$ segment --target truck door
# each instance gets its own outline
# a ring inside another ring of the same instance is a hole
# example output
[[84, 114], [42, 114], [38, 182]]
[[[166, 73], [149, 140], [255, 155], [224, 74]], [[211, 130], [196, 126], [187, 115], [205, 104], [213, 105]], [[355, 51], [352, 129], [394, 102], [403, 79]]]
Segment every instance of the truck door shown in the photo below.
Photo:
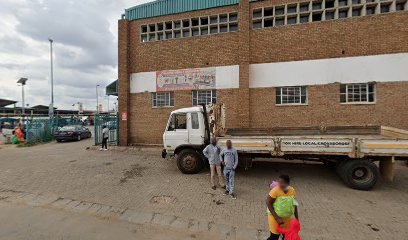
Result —
[[204, 132], [203, 127], [204, 127], [202, 114], [199, 112], [191, 112], [193, 113], [189, 113], [188, 120], [189, 144], [199, 145], [203, 144], [204, 136]]
[[165, 134], [165, 147], [173, 150], [178, 146], [189, 143], [188, 137], [187, 120], [187, 114], [185, 113], [175, 113], [171, 115]]

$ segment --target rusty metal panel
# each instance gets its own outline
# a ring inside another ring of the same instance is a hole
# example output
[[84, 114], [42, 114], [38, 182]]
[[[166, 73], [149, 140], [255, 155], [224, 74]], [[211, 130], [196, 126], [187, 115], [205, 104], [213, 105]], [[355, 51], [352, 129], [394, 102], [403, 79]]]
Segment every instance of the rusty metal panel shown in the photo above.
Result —
[[231, 137], [226, 137], [224, 138], [219, 138], [219, 145], [223, 148], [227, 147], [226, 146], [226, 142], [227, 140], [231, 140], [235, 149], [240, 152], [249, 152], [257, 153], [262, 152], [266, 153], [273, 152], [275, 148], [275, 144], [273, 138], [266, 138], [236, 137], [237, 138]]
[[408, 155], [408, 140], [403, 140], [395, 139], [397, 140], [387, 139], [372, 139], [374, 140], [367, 139], [363, 139], [359, 141], [360, 151], [360, 152], [365, 154], [366, 155], [373, 155], [380, 156], [378, 155], [391, 156], [399, 156]]

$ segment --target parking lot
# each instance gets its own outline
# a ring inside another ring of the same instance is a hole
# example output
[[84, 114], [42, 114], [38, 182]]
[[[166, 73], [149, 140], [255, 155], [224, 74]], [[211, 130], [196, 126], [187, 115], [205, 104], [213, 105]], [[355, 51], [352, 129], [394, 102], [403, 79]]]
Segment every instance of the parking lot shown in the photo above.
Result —
[[191, 221], [200, 221], [208, 223], [208, 230], [214, 226], [233, 226], [237, 238], [241, 229], [267, 230], [265, 199], [269, 190], [269, 185], [279, 174], [286, 173], [293, 177], [292, 185], [296, 188], [300, 205], [300, 218], [302, 225], [301, 236], [305, 239], [408, 239], [408, 201], [408, 168], [401, 163], [397, 164], [395, 183], [380, 183], [371, 191], [366, 192], [353, 190], [345, 187], [332, 170], [318, 164], [255, 162], [253, 168], [248, 171], [238, 170], [236, 176], [236, 191], [238, 199], [233, 200], [223, 195], [221, 189], [211, 190], [209, 180], [209, 170], [196, 175], [184, 175], [179, 172], [174, 161], [162, 159], [160, 148], [138, 149], [121, 149], [114, 151], [100, 152], [91, 147], [94, 139], [88, 139], [80, 142], [52, 143], [26, 148], [7, 147], [0, 150], [0, 188], [12, 191], [55, 196], [131, 210], [147, 213], [161, 214]]

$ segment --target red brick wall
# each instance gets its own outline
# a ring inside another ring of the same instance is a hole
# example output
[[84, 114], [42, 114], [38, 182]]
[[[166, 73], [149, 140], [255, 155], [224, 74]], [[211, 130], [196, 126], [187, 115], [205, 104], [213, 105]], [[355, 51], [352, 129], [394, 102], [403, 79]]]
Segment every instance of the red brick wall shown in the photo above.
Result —
[[[139, 93], [130, 95], [130, 111], [129, 111], [132, 121], [129, 122], [130, 134], [130, 143], [137, 143], [160, 144], [162, 143], [162, 135], [171, 112], [176, 109], [188, 107], [192, 107], [192, 95], [191, 91], [177, 91], [174, 96], [174, 107], [158, 108], [152, 108], [151, 93]], [[236, 103], [239, 97], [238, 93], [238, 89], [234, 90], [230, 89], [228, 90], [217, 90], [218, 102], [222, 102], [229, 106], [226, 110], [226, 114], [229, 120], [226, 127], [238, 127], [241, 119], [236, 115], [240, 110]]]
[[[381, 124], [408, 129], [408, 101], [408, 83], [377, 83], [377, 103], [370, 105], [343, 105], [339, 103], [339, 86], [334, 84], [308, 87], [309, 104], [305, 106], [275, 106], [275, 88], [255, 89], [248, 89], [249, 77], [248, 64], [357, 56], [408, 52], [408, 12], [404, 12], [287, 26], [256, 30], [252, 30], [252, 9], [262, 6], [269, 6], [296, 1], [266, 0], [253, 3], [243, 2], [238, 5], [127, 22], [121, 19], [119, 26], [119, 112], [128, 111], [128, 121], [120, 125], [121, 144], [134, 143], [161, 143], [163, 130], [170, 112], [178, 108], [191, 106], [191, 91], [179, 91], [175, 93], [175, 108], [152, 109], [150, 93], [129, 94], [129, 73], [215, 66], [240, 65], [240, 90], [217, 90], [218, 102], [224, 102], [227, 107], [228, 127], [246, 127], [297, 126], [325, 124], [337, 125]], [[140, 26], [144, 24], [239, 11], [240, 32], [145, 43], [140, 43]]]
[[382, 83], [376, 83], [376, 104], [340, 104], [340, 84], [308, 86], [308, 105], [302, 106], [281, 106], [275, 105], [275, 88], [262, 88], [250, 90], [251, 102], [250, 109], [251, 123], [251, 127], [262, 128], [270, 127], [301, 126], [336, 125], [383, 125], [400, 128], [408, 129], [408, 82]]

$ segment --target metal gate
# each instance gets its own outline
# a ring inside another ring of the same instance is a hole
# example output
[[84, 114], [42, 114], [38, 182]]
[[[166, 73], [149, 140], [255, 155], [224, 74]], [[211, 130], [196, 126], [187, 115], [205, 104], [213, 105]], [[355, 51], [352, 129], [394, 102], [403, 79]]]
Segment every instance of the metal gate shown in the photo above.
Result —
[[118, 123], [118, 115], [117, 113], [115, 114], [99, 114], [95, 115], [94, 128], [94, 133], [95, 145], [100, 145], [102, 142], [102, 131], [104, 126], [108, 127], [109, 129], [109, 133], [108, 144], [113, 145], [118, 145], [118, 128], [119, 130]]

